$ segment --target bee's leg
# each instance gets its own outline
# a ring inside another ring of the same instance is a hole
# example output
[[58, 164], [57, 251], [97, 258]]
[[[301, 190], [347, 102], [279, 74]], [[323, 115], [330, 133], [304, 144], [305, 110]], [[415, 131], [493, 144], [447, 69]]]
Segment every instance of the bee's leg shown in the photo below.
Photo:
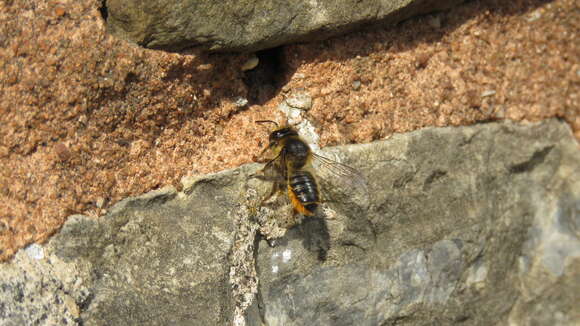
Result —
[[267, 151], [271, 150], [271, 147], [269, 146], [265, 148], [260, 152], [257, 162], [260, 163], [264, 163], [268, 161], [268, 159], [264, 159]]
[[267, 176], [262, 174], [258, 174], [263, 171], [259, 171], [257, 172], [252, 174], [248, 176], [248, 179], [252, 179], [253, 178], [258, 179], [264, 181], [274, 182], [278, 180], [279, 178], [280, 177], [272, 176]]
[[279, 158], [281, 154], [278, 154], [276, 157], [268, 161], [263, 168], [258, 171], [257, 172], [250, 175], [249, 178], [258, 178], [262, 180], [270, 180], [271, 182], [271, 178], [267, 178], [269, 177], [265, 176], [265, 172], [267, 169], [272, 167], [274, 161], [275, 161]]
[[275, 157], [267, 162], [265, 166], [263, 167], [261, 171], [264, 171], [272, 166], [275, 161], [284, 153], [284, 151], [280, 151], [280, 153]]
[[275, 181], [268, 196], [265, 197], [261, 202], [261, 206], [265, 206], [263, 205], [270, 200], [273, 197], [277, 195], [281, 192], [280, 185], [278, 181]]
[[280, 184], [284, 179], [282, 176], [278, 175], [268, 175], [258, 174], [262, 171], [259, 171], [255, 173], [248, 176], [248, 179], [252, 179], [253, 178], [268, 182], [276, 183]]

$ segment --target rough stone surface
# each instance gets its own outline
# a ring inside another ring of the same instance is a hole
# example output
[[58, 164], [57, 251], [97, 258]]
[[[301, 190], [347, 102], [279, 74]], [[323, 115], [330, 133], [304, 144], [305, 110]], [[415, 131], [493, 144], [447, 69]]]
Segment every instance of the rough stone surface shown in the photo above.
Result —
[[38, 246], [35, 250], [42, 253], [42, 259], [37, 255], [29, 255], [30, 246], [25, 250], [20, 250], [10, 263], [2, 264], [0, 268], [0, 325], [9, 326], [34, 325], [76, 325], [80, 314], [81, 307], [91, 301], [91, 291], [85, 284], [80, 272], [74, 263], [67, 263], [53, 255], [47, 255], [45, 248]]
[[449, 8], [463, 0], [421, 0], [357, 1], [353, 0], [283, 1], [262, 0], [256, 1], [208, 1], [192, 0], [168, 1], [107, 0], [106, 4], [108, 12], [107, 25], [112, 34], [147, 47], [174, 50], [195, 46], [200, 46], [215, 51], [255, 51], [293, 42], [321, 39], [349, 31], [363, 25], [374, 23], [395, 23], [412, 16]]
[[[471, 128], [433, 129], [393, 136], [390, 140], [369, 145], [335, 148], [348, 163], [361, 169], [369, 180], [370, 206], [362, 205], [360, 200], [335, 201], [336, 196], [322, 208], [320, 218], [326, 219], [327, 231], [311, 231], [306, 224], [291, 231], [272, 248], [264, 240], [260, 243], [257, 263], [261, 313], [267, 325], [396, 325], [450, 324], [462, 322], [477, 325], [503, 324], [528, 325], [572, 325], [580, 322], [575, 303], [580, 302], [580, 239], [579, 235], [580, 199], [580, 153], [568, 129], [559, 122], [551, 121], [537, 125], [487, 124]], [[330, 247], [324, 262], [319, 260], [319, 253], [308, 249], [311, 237], [329, 233]]]
[[411, 325], [440, 324], [484, 325], [576, 325], [580, 320], [576, 304], [580, 299], [580, 151], [567, 125], [555, 119], [537, 124], [490, 123], [471, 127], [429, 129], [398, 135], [378, 143], [330, 148], [324, 154], [357, 168], [368, 178], [368, 195], [337, 187], [335, 181], [321, 182], [325, 201], [317, 216], [278, 234], [282, 212], [258, 205], [269, 184], [248, 177], [261, 167], [255, 164], [202, 177], [183, 179], [183, 191], [166, 188], [118, 203], [103, 217], [72, 216], [58, 234], [44, 246], [32, 245], [20, 251], [11, 262], [0, 265], [0, 325], [262, 325]]
[[49, 325], [66, 324], [101, 325], [225, 325], [232, 323], [233, 302], [229, 282], [229, 256], [234, 239], [234, 224], [230, 213], [239, 196], [235, 185], [239, 185], [245, 169], [236, 170], [184, 181], [184, 192], [176, 192], [171, 186], [140, 197], [126, 199], [113, 207], [109, 214], [97, 219], [77, 215], [70, 218], [59, 233], [44, 247], [35, 245], [20, 252], [12, 262], [2, 266], [0, 291], [0, 325], [44, 324]]

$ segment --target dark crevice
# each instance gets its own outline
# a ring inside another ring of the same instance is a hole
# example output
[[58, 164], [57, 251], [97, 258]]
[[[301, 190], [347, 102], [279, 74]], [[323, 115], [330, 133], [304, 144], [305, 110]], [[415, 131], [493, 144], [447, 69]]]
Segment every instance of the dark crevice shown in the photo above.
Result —
[[341, 245], [345, 247], [351, 247], [356, 248], [366, 253], [368, 249], [354, 242], [349, 240], [350, 241], [345, 241], [341, 242]]
[[[265, 319], [264, 300], [263, 295], [260, 289], [260, 282], [259, 276], [261, 273], [258, 262], [259, 246], [261, 240], [265, 240], [267, 239], [258, 233], [254, 237], [254, 250], [253, 254], [254, 266], [256, 271], [256, 275], [258, 283], [257, 292], [254, 298], [254, 302], [252, 304], [247, 310], [253, 310], [258, 316], [262, 323]], [[246, 311], [246, 319], [248, 319], [249, 311]]]
[[244, 72], [243, 81], [248, 88], [248, 98], [249, 104], [253, 104], [262, 105], [275, 96], [283, 85], [285, 80], [286, 72], [286, 68], [282, 47], [278, 47], [257, 52], [256, 55], [259, 60], [258, 66], [251, 70]]
[[129, 84], [134, 83], [139, 81], [139, 76], [133, 72], [128, 72], [130, 73], [127, 73], [124, 79], [125, 83], [125, 84]]
[[518, 164], [512, 165], [509, 169], [510, 172], [516, 174], [522, 173], [533, 170], [537, 166], [544, 162], [546, 156], [550, 153], [554, 146], [549, 146], [540, 150], [535, 152], [530, 159], [524, 162]]
[[106, 22], [108, 17], [108, 10], [106, 4], [106, 0], [101, 0], [100, 2], [101, 4], [98, 9], [104, 21]]
[[437, 182], [442, 178], [443, 178], [447, 175], [446, 171], [439, 170], [435, 170], [427, 177], [424, 183], [423, 190], [428, 190], [432, 184], [436, 183]]

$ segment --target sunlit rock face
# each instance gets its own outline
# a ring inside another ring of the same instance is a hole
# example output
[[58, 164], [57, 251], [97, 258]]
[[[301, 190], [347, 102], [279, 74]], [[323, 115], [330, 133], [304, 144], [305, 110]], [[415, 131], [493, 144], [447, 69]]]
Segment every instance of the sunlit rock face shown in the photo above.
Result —
[[507, 324], [578, 325], [577, 303], [580, 299], [580, 150], [568, 127], [555, 119], [536, 124], [490, 123], [470, 127], [425, 129], [373, 143], [322, 149], [320, 153], [359, 170], [366, 179], [367, 194], [353, 193], [351, 188], [340, 189], [332, 180], [320, 183], [324, 200], [314, 217], [292, 218], [291, 209], [261, 206], [260, 200], [271, 184], [250, 178], [262, 167], [257, 163], [218, 173], [183, 180], [182, 191], [166, 188], [119, 202], [103, 217], [71, 216], [63, 228], [47, 244], [28, 246], [7, 263], [0, 265], [0, 325], [22, 325], [36, 323], [83, 325], [344, 325]]
[[412, 16], [450, 8], [464, 0], [403, 0], [381, 1], [327, 0], [305, 1], [238, 1], [203, 1], [195, 0], [163, 1], [131, 1], [108, 0], [106, 4], [108, 29], [113, 35], [147, 47], [174, 50], [196, 46], [200, 46], [213, 51], [256, 51], [284, 44], [326, 38], [353, 30], [362, 25], [395, 23]]

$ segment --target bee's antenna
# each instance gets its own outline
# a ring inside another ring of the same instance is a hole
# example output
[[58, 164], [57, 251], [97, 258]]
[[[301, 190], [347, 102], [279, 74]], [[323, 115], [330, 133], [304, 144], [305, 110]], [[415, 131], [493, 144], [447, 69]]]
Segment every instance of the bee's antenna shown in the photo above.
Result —
[[272, 123], [276, 125], [276, 127], [279, 127], [278, 123], [274, 121], [270, 120], [258, 120], [254, 122], [259, 123]]

